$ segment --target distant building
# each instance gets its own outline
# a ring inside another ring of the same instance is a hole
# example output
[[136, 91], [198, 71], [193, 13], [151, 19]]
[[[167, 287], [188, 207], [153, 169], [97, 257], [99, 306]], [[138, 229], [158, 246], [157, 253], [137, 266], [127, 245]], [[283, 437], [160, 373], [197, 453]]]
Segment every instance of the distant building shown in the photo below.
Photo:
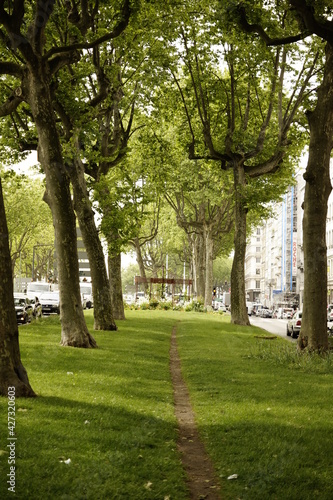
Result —
[[[305, 182], [303, 178], [304, 170], [300, 170], [295, 177], [295, 183], [283, 197], [283, 201], [274, 205], [274, 216], [255, 229], [248, 240], [245, 261], [245, 278], [246, 300], [254, 302], [259, 302], [269, 307], [277, 307], [281, 304], [302, 308], [304, 291], [304, 271], [303, 232], [302, 227], [303, 213], [302, 204], [304, 200]], [[326, 236], [328, 273], [328, 303], [333, 303], [333, 194], [331, 194], [328, 203]], [[333, 167], [331, 173], [331, 180], [333, 176]]]
[[281, 305], [299, 306], [299, 292], [298, 288], [299, 274], [299, 260], [300, 254], [299, 250], [298, 215], [300, 208], [298, 202], [298, 184], [291, 187], [283, 197], [283, 201], [274, 205], [274, 216], [255, 229], [248, 242], [245, 261], [245, 279], [246, 299], [252, 302], [259, 302], [268, 307], [277, 307]]
[[86, 281], [90, 282], [91, 281], [91, 277], [90, 266], [88, 257], [82, 237], [82, 235], [81, 231], [79, 227], [76, 228], [77, 236], [78, 261], [79, 263], [79, 273], [80, 281]]

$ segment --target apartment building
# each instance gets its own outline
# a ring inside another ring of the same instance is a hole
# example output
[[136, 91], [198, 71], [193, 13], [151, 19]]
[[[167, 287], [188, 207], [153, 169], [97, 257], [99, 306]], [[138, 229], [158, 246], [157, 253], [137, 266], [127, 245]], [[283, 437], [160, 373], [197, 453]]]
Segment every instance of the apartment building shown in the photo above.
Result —
[[[290, 187], [280, 203], [275, 203], [273, 209], [274, 215], [255, 230], [248, 240], [245, 263], [245, 284], [247, 300], [259, 302], [268, 307], [278, 307], [282, 305], [299, 306], [301, 302], [303, 268], [301, 264], [302, 260], [301, 228], [299, 224], [301, 211], [302, 181], [305, 182], [300, 174], [296, 176], [295, 186]], [[332, 285], [333, 283], [333, 267], [332, 269]]]
[[[300, 170], [295, 177], [295, 183], [283, 197], [282, 202], [274, 204], [274, 216], [263, 223], [260, 227], [256, 228], [248, 240], [245, 263], [245, 286], [247, 300], [261, 303], [269, 307], [276, 307], [280, 304], [302, 307], [304, 290], [304, 266], [302, 221], [303, 213], [302, 204], [304, 199], [305, 183], [303, 176], [304, 170]], [[328, 202], [326, 237], [327, 247], [328, 279], [328, 303], [333, 303], [333, 192]], [[331, 172], [331, 179], [333, 185], [333, 166]]]

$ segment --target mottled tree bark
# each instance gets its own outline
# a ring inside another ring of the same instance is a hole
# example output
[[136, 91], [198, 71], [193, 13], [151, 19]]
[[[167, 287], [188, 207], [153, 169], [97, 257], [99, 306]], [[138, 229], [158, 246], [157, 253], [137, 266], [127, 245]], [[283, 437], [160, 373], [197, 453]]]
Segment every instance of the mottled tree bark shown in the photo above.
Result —
[[21, 361], [19, 345], [19, 337], [13, 295], [13, 283], [10, 252], [9, 250], [8, 231], [2, 193], [1, 180], [0, 181], [0, 274], [1, 278], [0, 283], [0, 306], [1, 310], [0, 323], [0, 396], [6, 396], [11, 395], [17, 397], [33, 397], [35, 394], [29, 383], [28, 376], [26, 371]]
[[326, 61], [323, 81], [318, 91], [317, 105], [313, 112], [309, 114], [310, 136], [309, 155], [307, 167], [304, 177], [306, 181], [304, 203], [303, 232], [304, 266], [304, 303], [302, 321], [302, 326], [298, 341], [299, 347], [315, 351], [326, 351], [328, 347], [327, 322], [327, 259], [326, 234], [327, 203], [332, 188], [330, 178], [330, 158], [333, 145], [333, 47], [329, 42], [326, 46]]
[[57, 130], [47, 78], [44, 73], [45, 69], [36, 57], [35, 64], [31, 67], [26, 79], [24, 91], [33, 115], [38, 135], [38, 158], [44, 170], [46, 182], [46, 200], [51, 209], [55, 233], [55, 243], [58, 265], [60, 301], [61, 307], [60, 315], [61, 325], [61, 344], [65, 346], [80, 347], [96, 347], [96, 342], [87, 329], [83, 313], [79, 283], [79, 272], [76, 236], [76, 222], [70, 192], [70, 181], [63, 164], [62, 152]]
[[250, 325], [246, 306], [245, 287], [245, 270], [244, 266], [245, 262], [246, 242], [246, 232], [247, 210], [244, 204], [242, 191], [246, 184], [244, 169], [242, 165], [235, 160], [234, 169], [235, 203], [235, 224], [234, 247], [234, 255], [231, 276], [231, 322], [235, 324]]
[[204, 306], [212, 306], [212, 301], [213, 279], [213, 253], [214, 243], [212, 237], [211, 230], [209, 227], [205, 227], [205, 241], [206, 253], [205, 257], [206, 257], [206, 269], [205, 292], [205, 301]]
[[[142, 257], [140, 244], [138, 238], [133, 239], [133, 245], [135, 249], [136, 253], [136, 259], [139, 266], [140, 274], [141, 278], [146, 278], [146, 274], [144, 265]], [[145, 294], [148, 294], [149, 288], [147, 282], [145, 285], [144, 283]]]
[[111, 295], [111, 299], [113, 311], [114, 316], [116, 320], [125, 320], [124, 304], [123, 299], [122, 288], [121, 265], [121, 254], [119, 253], [115, 255], [109, 255], [108, 260], [109, 276]]
[[206, 280], [205, 276], [206, 272], [206, 254], [205, 241], [204, 237], [202, 233], [198, 233], [196, 236], [195, 243], [196, 261], [197, 265], [196, 269], [197, 273], [197, 296], [203, 299], [205, 298], [205, 286]]
[[94, 330], [117, 330], [111, 303], [111, 293], [103, 249], [96, 226], [94, 218], [94, 213], [91, 206], [84, 176], [84, 169], [79, 160], [76, 160], [70, 175], [73, 188], [74, 198], [74, 206], [77, 216], [82, 236], [89, 260], [92, 283], [92, 288], [94, 303]]

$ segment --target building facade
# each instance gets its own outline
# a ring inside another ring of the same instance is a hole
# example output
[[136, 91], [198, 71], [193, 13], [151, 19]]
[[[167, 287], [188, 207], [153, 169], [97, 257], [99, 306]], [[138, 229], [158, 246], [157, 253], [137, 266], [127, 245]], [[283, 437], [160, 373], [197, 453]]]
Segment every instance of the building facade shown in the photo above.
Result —
[[[248, 240], [245, 263], [245, 276], [246, 300], [253, 302], [259, 302], [271, 308], [279, 307], [280, 304], [302, 308], [304, 289], [304, 263], [302, 221], [303, 213], [302, 204], [304, 199], [305, 183], [303, 176], [304, 170], [300, 170], [295, 177], [295, 183], [284, 196], [282, 202], [274, 204], [274, 216], [255, 229], [253, 233]], [[333, 193], [331, 193], [328, 202], [326, 234], [328, 277], [327, 303], [333, 303]], [[331, 181], [333, 185], [333, 166], [331, 166]]]
[[[301, 307], [303, 296], [304, 283], [303, 272], [302, 225], [302, 210], [301, 205], [304, 198], [304, 182], [302, 172], [295, 176], [295, 183], [283, 197], [282, 202], [274, 204], [274, 215], [255, 230], [248, 240], [245, 264], [245, 277], [246, 299], [252, 302], [259, 302], [265, 306], [272, 308], [283, 306]], [[333, 294], [333, 218], [332, 220], [332, 296]]]

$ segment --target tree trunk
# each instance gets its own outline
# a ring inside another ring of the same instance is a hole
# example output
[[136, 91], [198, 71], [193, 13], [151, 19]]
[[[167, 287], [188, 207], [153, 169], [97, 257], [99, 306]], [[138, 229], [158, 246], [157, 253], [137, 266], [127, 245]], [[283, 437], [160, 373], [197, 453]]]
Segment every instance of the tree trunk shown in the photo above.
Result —
[[[146, 278], [146, 274], [144, 265], [142, 257], [140, 244], [138, 238], [133, 239], [133, 245], [135, 249], [136, 253], [136, 257], [138, 265], [139, 265], [140, 275], [142, 278]], [[149, 291], [148, 283], [145, 283], [144, 286], [145, 293], [146, 295], [150, 292]]]
[[125, 320], [124, 306], [123, 299], [122, 287], [121, 268], [121, 254], [119, 253], [115, 255], [109, 255], [108, 260], [109, 276], [113, 313], [116, 320]]
[[193, 279], [192, 295], [198, 296], [197, 295], [197, 259], [195, 242], [196, 240], [196, 236], [192, 235], [191, 239], [190, 239], [192, 251], [192, 281]]
[[111, 303], [111, 294], [103, 249], [95, 223], [94, 216], [86, 185], [83, 166], [76, 160], [74, 166], [70, 171], [70, 175], [72, 183], [74, 196], [74, 207], [77, 215], [82, 236], [89, 260], [92, 283], [92, 289], [94, 304], [94, 330], [117, 330]]
[[10, 395], [17, 397], [33, 397], [35, 394], [29, 383], [27, 373], [21, 361], [20, 355], [18, 330], [13, 295], [13, 283], [10, 250], [9, 252], [8, 230], [2, 193], [1, 180], [0, 181], [0, 274], [1, 278], [0, 285], [0, 304], [1, 310], [0, 333], [0, 395], [6, 397]]
[[203, 234], [198, 233], [195, 241], [196, 249], [197, 274], [197, 296], [203, 299], [205, 298], [205, 284], [206, 278], [205, 280], [206, 266], [206, 255], [205, 240]]
[[79, 286], [79, 271], [76, 232], [76, 221], [71, 198], [69, 178], [64, 167], [61, 148], [55, 121], [48, 84], [44, 83], [43, 68], [30, 69], [27, 79], [25, 91], [31, 108], [38, 135], [38, 157], [44, 171], [46, 180], [46, 200], [51, 209], [55, 231], [55, 243], [58, 266], [60, 301], [61, 309], [60, 316], [62, 328], [61, 333], [61, 345], [68, 346], [89, 348], [97, 345], [87, 328], [84, 317]]
[[206, 271], [205, 294], [205, 306], [212, 306], [212, 301], [213, 279], [213, 249], [214, 243], [212, 238], [211, 229], [208, 227], [205, 228], [206, 254]]
[[302, 326], [298, 342], [300, 348], [307, 348], [312, 351], [326, 351], [328, 347], [327, 320], [327, 263], [326, 230], [327, 204], [331, 190], [330, 173], [330, 157], [333, 145], [333, 45], [326, 44], [326, 61], [323, 81], [318, 90], [316, 108], [308, 117], [310, 128], [310, 136], [309, 155], [307, 167], [304, 177], [306, 181], [304, 203], [303, 232], [304, 266], [304, 296], [302, 322]]
[[243, 202], [243, 196], [242, 191], [245, 187], [246, 183], [245, 175], [243, 166], [236, 161], [234, 167], [235, 205], [235, 224], [234, 247], [234, 255], [231, 276], [231, 322], [235, 324], [246, 325], [250, 324], [246, 307], [245, 286], [245, 270], [244, 266], [245, 262], [246, 242], [246, 228], [247, 210]]

